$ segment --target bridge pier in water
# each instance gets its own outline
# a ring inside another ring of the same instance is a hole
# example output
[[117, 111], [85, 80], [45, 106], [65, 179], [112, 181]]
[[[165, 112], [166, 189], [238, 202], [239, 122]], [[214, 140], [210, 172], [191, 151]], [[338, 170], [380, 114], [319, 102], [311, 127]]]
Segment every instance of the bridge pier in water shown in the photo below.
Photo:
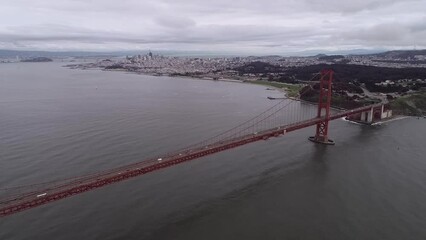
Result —
[[364, 122], [370, 124], [373, 122], [374, 110], [374, 108], [371, 108], [370, 110], [366, 112], [362, 112], [359, 120], [362, 122]]
[[372, 107], [368, 110], [352, 116], [346, 118], [348, 119], [348, 120], [368, 125], [370, 125], [378, 121], [380, 121], [384, 119], [387, 119], [392, 117], [392, 110], [386, 108], [386, 104], [382, 104], [382, 105], [374, 107]]
[[317, 118], [321, 119], [323, 120], [316, 125], [316, 132], [315, 136], [309, 137], [310, 141], [317, 143], [329, 145], [335, 145], [334, 141], [328, 138], [328, 129], [330, 118], [330, 108], [331, 102], [332, 86], [333, 74], [334, 74], [333, 70], [321, 70], [320, 87], [319, 100], [318, 107], [318, 111]]

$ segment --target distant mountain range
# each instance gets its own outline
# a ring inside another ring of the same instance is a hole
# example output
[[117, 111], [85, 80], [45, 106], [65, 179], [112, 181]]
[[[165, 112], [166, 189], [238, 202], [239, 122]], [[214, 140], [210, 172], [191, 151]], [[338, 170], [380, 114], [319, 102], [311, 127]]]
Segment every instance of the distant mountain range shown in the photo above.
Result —
[[[101, 52], [79, 51], [32, 51], [10, 50], [0, 50], [0, 58], [13, 58], [18, 57], [23, 58], [46, 57], [53, 58], [76, 57], [111, 57], [144, 54], [148, 53], [148, 50], [120, 51]], [[354, 50], [336, 51], [324, 51], [319, 54], [317, 53], [321, 51], [304, 51], [295, 53], [283, 54], [288, 56], [292, 55], [297, 56], [319, 56], [342, 55], [369, 55], [381, 57], [388, 57], [405, 59], [412, 58], [417, 55], [426, 55], [426, 49], [420, 50], [402, 50], [388, 51], [380, 50], [352, 49]], [[193, 56], [203, 57], [239, 56], [236, 54], [217, 53], [198, 51], [154, 51], [154, 53], [169, 56]]]
[[406, 59], [413, 58], [418, 55], [426, 55], [426, 49], [421, 49], [423, 50], [403, 50], [381, 51], [376, 51], [370, 50], [372, 51], [364, 50], [366, 51], [360, 50], [353, 50], [340, 52], [324, 52], [320, 54], [314, 55], [314, 56], [322, 58], [334, 57], [338, 56], [339, 57], [346, 55], [361, 55], [374, 56], [386, 58], [388, 57], [391, 58], [397, 58]]
[[95, 52], [73, 51], [60, 52], [50, 51], [31, 51], [9, 50], [0, 50], [0, 57], [5, 58], [5, 57], [10, 58], [19, 57], [23, 58], [44, 57], [77, 57], [90, 56], [94, 57], [99, 56], [114, 56], [116, 55], [111, 53], [105, 52]]
[[[75, 57], [109, 57], [128, 56], [148, 54], [149, 50], [145, 50], [121, 51], [108, 51], [102, 52], [80, 51], [35, 51], [13, 50], [0, 50], [0, 58], [13, 58], [18, 57], [23, 58], [46, 57], [54, 58]], [[221, 54], [207, 52], [197, 51], [167, 51], [164, 50], [160, 51], [152, 51], [156, 54], [164, 55], [169, 56], [204, 56], [208, 57], [219, 56], [225, 56]]]
[[368, 55], [382, 53], [388, 51], [385, 49], [351, 49], [349, 50], [339, 50], [333, 51], [313, 50], [309, 50], [303, 51], [287, 54], [285, 55], [298, 56], [315, 56], [320, 55], [318, 56], [337, 55]]
[[49, 62], [53, 61], [52, 59], [45, 57], [37, 57], [33, 58], [21, 60], [21, 62]]
[[422, 55], [426, 55], [426, 49], [422, 49], [424, 50], [401, 50], [382, 52], [384, 53], [372, 54], [374, 55], [382, 57], [398, 58], [405, 59], [414, 58], [415, 56]]

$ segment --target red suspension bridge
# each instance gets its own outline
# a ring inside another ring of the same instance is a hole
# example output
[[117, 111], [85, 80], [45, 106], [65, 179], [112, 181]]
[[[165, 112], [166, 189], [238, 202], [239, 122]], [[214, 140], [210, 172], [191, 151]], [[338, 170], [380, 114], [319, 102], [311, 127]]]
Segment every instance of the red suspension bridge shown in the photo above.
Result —
[[9, 215], [55, 201], [99, 188], [104, 186], [185, 162], [254, 142], [281, 136], [296, 130], [316, 125], [316, 135], [308, 139], [314, 142], [325, 144], [335, 144], [328, 137], [328, 126], [330, 121], [344, 117], [352, 116], [361, 114], [361, 120], [369, 122], [373, 118], [373, 114], [380, 108], [383, 116], [383, 103], [348, 110], [338, 111], [331, 113], [331, 101], [333, 70], [324, 70], [319, 74], [320, 78], [320, 83], [318, 108], [316, 112], [308, 111], [300, 111], [300, 102], [294, 99], [284, 99], [257, 116], [229, 130], [181, 150], [166, 154], [160, 158], [149, 159], [132, 164], [112, 169], [83, 176], [23, 186], [0, 189], [0, 213], [0, 217]]

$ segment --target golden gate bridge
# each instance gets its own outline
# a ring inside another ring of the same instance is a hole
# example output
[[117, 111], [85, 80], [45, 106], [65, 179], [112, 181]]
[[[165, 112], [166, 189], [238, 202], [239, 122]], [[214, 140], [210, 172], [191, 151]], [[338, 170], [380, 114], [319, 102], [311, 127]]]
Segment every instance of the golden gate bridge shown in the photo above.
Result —
[[[383, 110], [384, 103], [380, 103], [348, 110], [340, 110], [332, 114], [331, 109], [333, 70], [323, 70], [311, 79], [312, 80], [319, 75], [319, 96], [317, 113], [299, 111], [297, 100], [288, 98], [282, 100], [255, 117], [237, 126], [205, 140], [174, 152], [168, 153], [160, 157], [148, 159], [135, 163], [87, 175], [41, 183], [0, 189], [0, 214], [0, 218], [42, 205], [89, 191], [165, 168], [247, 144], [285, 135], [290, 132], [316, 125], [315, 136], [309, 138], [312, 142], [330, 145], [335, 144], [328, 136], [329, 121], [337, 119], [361, 114], [361, 120], [371, 120], [377, 109]], [[306, 93], [302, 91], [300, 96]]]

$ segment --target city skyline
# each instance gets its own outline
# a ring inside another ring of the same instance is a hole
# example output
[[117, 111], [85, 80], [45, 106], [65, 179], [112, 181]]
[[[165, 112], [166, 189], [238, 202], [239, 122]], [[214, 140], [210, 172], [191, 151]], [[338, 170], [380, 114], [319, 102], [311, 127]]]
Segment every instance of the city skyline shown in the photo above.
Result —
[[0, 49], [63, 51], [125, 51], [130, 50], [199, 51], [238, 54], [280, 54], [309, 51], [347, 51], [353, 49], [381, 50], [426, 48], [426, 15], [423, 10], [426, 5], [426, 0], [397, 1], [393, 0], [367, 0], [352, 2], [343, 2], [335, 0], [318, 1], [314, 0], [290, 1], [279, 2], [268, 0], [260, 2], [243, 0], [229, 1], [220, 0], [210, 3], [191, 0], [176, 1], [142, 1], [130, 0], [118, 2], [109, 0], [99, 1], [59, 1], [45, 0], [39, 1], [17, 0], [5, 0], [0, 11]]

